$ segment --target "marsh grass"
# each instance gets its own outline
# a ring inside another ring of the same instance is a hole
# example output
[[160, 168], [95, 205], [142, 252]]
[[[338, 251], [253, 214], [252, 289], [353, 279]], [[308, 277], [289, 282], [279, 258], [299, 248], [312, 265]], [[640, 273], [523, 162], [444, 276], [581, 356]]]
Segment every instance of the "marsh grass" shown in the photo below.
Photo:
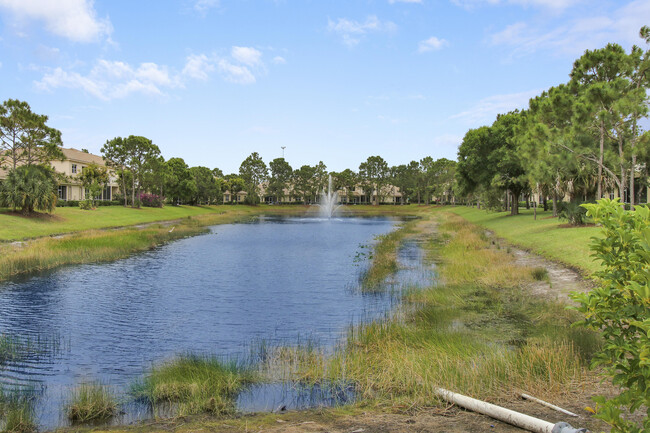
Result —
[[80, 422], [84, 422], [102, 420], [106, 420], [117, 414], [118, 407], [116, 398], [108, 386], [100, 383], [85, 383], [73, 389], [69, 397], [69, 401], [66, 405], [65, 410], [67, 416], [71, 421]]
[[29, 389], [18, 389], [8, 390], [0, 388], [0, 431], [3, 433], [31, 433], [37, 430], [34, 407], [34, 393]]
[[524, 390], [543, 397], [565, 394], [571, 385], [587, 380], [589, 359], [600, 342], [597, 335], [576, 330], [570, 325], [578, 319], [575, 312], [567, 310], [564, 305], [530, 297], [523, 288], [532, 281], [531, 269], [514, 265], [510, 255], [493, 247], [480, 229], [457, 216], [444, 214], [439, 238], [426, 243], [429, 254], [437, 259], [441, 281], [439, 285], [406, 294], [399, 314], [385, 320], [351, 326], [344, 344], [331, 356], [293, 356], [305, 364], [294, 370], [301, 381], [352, 382], [366, 405], [392, 408], [398, 411], [410, 411], [430, 406], [437, 401], [435, 389], [441, 387], [486, 400], [497, 401], [509, 398], [515, 390]]
[[161, 404], [173, 406], [175, 413], [180, 416], [203, 413], [208, 413], [214, 415], [226, 415], [235, 413], [235, 397], [246, 385], [251, 384], [258, 380], [257, 374], [248, 366], [236, 361], [224, 361], [216, 357], [192, 355], [183, 355], [158, 366], [154, 366], [142, 382], [134, 386], [133, 391], [135, 396], [148, 402], [154, 407]]
[[547, 281], [549, 278], [547, 269], [542, 267], [538, 267], [533, 269], [532, 268], [531, 274], [532, 278], [537, 281]]
[[393, 231], [384, 235], [380, 235], [375, 237], [376, 242], [373, 247], [371, 263], [369, 267], [361, 276], [361, 289], [365, 292], [374, 292], [384, 290], [384, 283], [387, 277], [398, 271], [398, 260], [397, 255], [399, 247], [403, 239], [414, 232], [414, 227], [417, 222], [416, 220], [402, 223], [400, 227]]

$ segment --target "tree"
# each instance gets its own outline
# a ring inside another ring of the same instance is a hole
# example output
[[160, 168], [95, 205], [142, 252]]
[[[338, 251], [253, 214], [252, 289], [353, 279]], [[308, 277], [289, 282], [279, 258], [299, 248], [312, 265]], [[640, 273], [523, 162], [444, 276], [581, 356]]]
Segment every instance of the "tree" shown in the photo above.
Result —
[[[622, 47], [617, 44], [610, 43], [606, 47], [592, 51], [588, 50], [575, 62], [570, 76], [571, 80], [570, 85], [576, 96], [576, 118], [574, 122], [575, 127], [590, 133], [597, 141], [599, 149], [583, 149], [578, 155], [597, 164], [598, 171], [597, 184], [597, 200], [603, 197], [603, 172], [606, 171], [617, 183], [622, 192], [622, 181], [606, 163], [606, 159], [615, 159], [612, 154], [606, 156], [608, 133], [616, 121], [615, 104], [627, 85], [625, 76], [629, 74], [629, 59]], [[623, 169], [620, 176], [624, 176]]]
[[95, 200], [101, 193], [103, 189], [108, 182], [109, 178], [106, 168], [99, 166], [95, 163], [91, 163], [82, 170], [78, 177], [86, 191], [86, 208], [90, 209], [95, 207]]
[[199, 203], [204, 204], [202, 203], [210, 204], [217, 200], [220, 192], [217, 187], [217, 183], [213, 175], [213, 171], [206, 167], [199, 166], [188, 169], [196, 187], [196, 192], [191, 201], [194, 204]]
[[447, 197], [448, 198], [453, 196], [453, 190], [456, 166], [456, 162], [445, 158], [441, 158], [433, 162], [431, 169], [433, 180], [431, 188], [431, 193], [439, 199]]
[[173, 205], [181, 204], [190, 201], [197, 191], [197, 186], [191, 174], [188, 166], [182, 158], [170, 158], [165, 164], [166, 166], [167, 176], [165, 180], [165, 193]]
[[333, 172], [331, 173], [333, 180], [333, 186], [335, 190], [346, 190], [347, 200], [349, 202], [354, 200], [354, 194], [358, 181], [358, 177], [356, 173], [350, 169], [346, 169], [338, 173]]
[[127, 178], [126, 171], [128, 170], [127, 163], [129, 160], [129, 153], [127, 147], [126, 140], [120, 137], [116, 137], [111, 140], [107, 140], [101, 149], [102, 156], [107, 166], [112, 167], [120, 178], [122, 182], [122, 193], [124, 197], [124, 206], [127, 207]]
[[63, 154], [60, 149], [61, 143], [61, 133], [57, 130], [46, 125], [48, 117], [44, 115], [39, 115], [32, 112], [30, 106], [25, 102], [8, 98], [0, 107], [0, 167], [7, 167], [15, 169], [20, 165], [33, 165], [44, 164], [55, 159], [63, 159]]
[[231, 194], [231, 202], [236, 200], [237, 195], [240, 191], [244, 190], [246, 186], [245, 181], [241, 177], [236, 174], [229, 174], [224, 177], [225, 183], [225, 187]]
[[401, 204], [405, 204], [408, 198], [416, 191], [417, 187], [418, 176], [420, 172], [419, 167], [419, 163], [416, 161], [412, 161], [407, 165], [403, 164], [398, 166], [391, 167], [391, 182], [398, 187], [402, 195]]
[[[466, 133], [458, 150], [458, 163], [456, 173], [456, 177], [461, 193], [465, 195], [476, 195], [480, 196], [480, 193], [490, 188], [492, 179], [496, 173], [495, 165], [490, 157], [492, 152], [490, 140], [488, 140], [489, 132], [489, 127], [485, 126], [475, 129], [471, 129]], [[477, 205], [480, 207], [480, 198]]]
[[387, 162], [380, 156], [369, 156], [366, 161], [360, 164], [359, 169], [359, 175], [367, 184], [373, 188], [376, 195], [374, 200], [373, 205], [379, 205], [383, 198], [384, 187], [388, 182], [390, 172]]
[[514, 130], [526, 114], [516, 110], [507, 114], [499, 115], [496, 120], [490, 128], [489, 138], [491, 142], [490, 147], [493, 148], [491, 157], [495, 165], [495, 173], [492, 181], [492, 185], [505, 190], [509, 192], [512, 200], [511, 211], [511, 215], [518, 215], [518, 203], [519, 197], [524, 190], [528, 188], [528, 181], [526, 171], [522, 163], [520, 155], [519, 144]]
[[0, 185], [0, 206], [10, 207], [14, 209], [21, 208], [24, 214], [29, 214], [37, 210], [49, 212], [53, 211], [56, 205], [57, 197], [56, 191], [57, 185], [54, 172], [50, 167], [42, 165], [23, 165], [14, 169], [10, 169], [6, 179]]
[[240, 176], [246, 183], [246, 189], [248, 193], [247, 200], [252, 204], [258, 203], [260, 199], [260, 184], [266, 180], [268, 176], [268, 168], [260, 156], [257, 152], [254, 152], [244, 160], [240, 166], [239, 172]]
[[308, 165], [304, 165], [293, 172], [293, 186], [294, 195], [297, 199], [301, 199], [304, 203], [308, 204], [313, 202], [317, 193], [315, 177], [316, 173], [316, 168]]
[[293, 171], [289, 163], [283, 158], [277, 158], [269, 163], [271, 174], [269, 184], [268, 192], [275, 197], [275, 201], [278, 202], [285, 197], [285, 190], [289, 189]]
[[140, 208], [140, 203], [135, 200], [139, 196], [145, 174], [150, 169], [151, 161], [160, 156], [160, 149], [150, 140], [145, 137], [132, 135], [127, 138], [125, 143], [128, 157], [126, 163], [132, 173], [132, 180], [133, 184], [132, 195], [132, 204]]

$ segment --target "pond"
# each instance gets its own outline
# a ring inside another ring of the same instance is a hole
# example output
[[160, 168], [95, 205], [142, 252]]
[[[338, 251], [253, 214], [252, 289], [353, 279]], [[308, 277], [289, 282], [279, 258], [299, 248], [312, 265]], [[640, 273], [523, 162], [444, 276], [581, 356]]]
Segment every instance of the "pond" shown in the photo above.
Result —
[[[333, 219], [262, 217], [250, 223], [213, 226], [208, 234], [184, 239], [117, 262], [65, 267], [58, 270], [0, 284], [0, 334], [15, 335], [44, 343], [46, 350], [0, 367], [0, 381], [5, 387], [28, 386], [38, 391], [37, 418], [42, 429], [66, 425], [62, 410], [67, 395], [74, 386], [84, 382], [97, 381], [113, 386], [122, 394], [153, 365], [181, 353], [215, 354], [221, 356], [242, 356], [250, 351], [251, 343], [262, 341], [269, 346], [313, 341], [325, 348], [333, 348], [350, 324], [379, 317], [389, 311], [396, 298], [387, 294], [364, 294], [359, 290], [358, 283], [364, 264], [359, 262], [361, 246], [371, 244], [374, 237], [392, 231], [397, 221], [384, 218], [339, 218]], [[421, 260], [418, 246], [409, 243], [399, 256], [412, 265], [401, 278], [403, 284], [416, 284], [429, 276], [416, 266]], [[258, 391], [264, 401], [249, 395], [240, 399], [241, 410], [258, 410], [274, 406], [279, 395], [271, 388]], [[119, 421], [126, 422], [148, 416], [134, 409]]]

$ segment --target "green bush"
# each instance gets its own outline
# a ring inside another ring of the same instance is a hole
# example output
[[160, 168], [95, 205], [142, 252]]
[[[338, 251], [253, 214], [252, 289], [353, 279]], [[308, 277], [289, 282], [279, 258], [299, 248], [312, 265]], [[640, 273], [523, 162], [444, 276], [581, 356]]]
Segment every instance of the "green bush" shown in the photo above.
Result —
[[581, 202], [577, 201], [571, 201], [569, 202], [562, 202], [558, 203], [558, 215], [560, 219], [567, 220], [570, 225], [576, 226], [585, 224], [585, 219], [587, 212], [586, 208], [582, 206]]
[[[578, 309], [586, 318], [580, 323], [585, 327], [602, 332], [605, 342], [601, 350], [593, 356], [592, 366], [601, 366], [612, 379], [613, 384], [620, 389], [620, 393], [612, 399], [601, 396], [594, 399], [597, 403], [596, 416], [612, 426], [612, 432], [640, 433], [650, 431], [650, 209], [640, 206], [634, 211], [625, 211], [618, 200], [603, 199], [596, 204], [583, 205], [589, 217], [602, 226], [604, 238], [592, 238], [592, 256], [602, 262], [602, 269], [595, 273], [597, 287], [588, 293], [573, 293], [571, 297], [579, 303]], [[647, 415], [640, 421], [630, 419], [624, 415], [623, 407], [633, 413], [643, 406]]]

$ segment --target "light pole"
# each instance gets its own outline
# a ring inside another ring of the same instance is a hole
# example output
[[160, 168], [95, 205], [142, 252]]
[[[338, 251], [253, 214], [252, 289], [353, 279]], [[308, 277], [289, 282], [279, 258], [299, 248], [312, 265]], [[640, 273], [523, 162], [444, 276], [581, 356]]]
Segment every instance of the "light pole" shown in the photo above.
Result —
[[282, 152], [282, 158], [284, 159], [286, 146], [281, 146]]

